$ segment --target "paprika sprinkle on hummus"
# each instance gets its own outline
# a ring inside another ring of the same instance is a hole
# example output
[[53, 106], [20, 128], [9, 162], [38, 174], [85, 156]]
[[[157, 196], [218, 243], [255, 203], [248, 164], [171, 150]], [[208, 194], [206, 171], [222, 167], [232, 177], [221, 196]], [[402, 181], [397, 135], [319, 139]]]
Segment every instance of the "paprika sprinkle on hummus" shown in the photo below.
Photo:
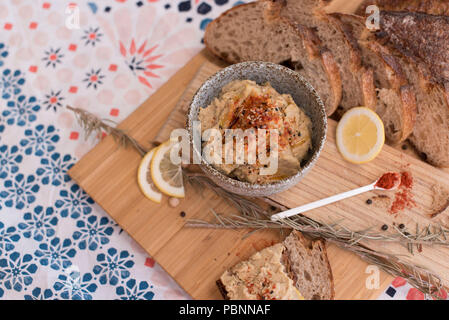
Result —
[[[204, 141], [202, 146], [205, 156], [214, 167], [224, 174], [235, 179], [252, 183], [272, 183], [295, 175], [309, 156], [312, 149], [312, 122], [303, 109], [297, 105], [290, 94], [282, 94], [276, 91], [269, 83], [259, 84], [251, 80], [234, 80], [225, 85], [218, 97], [214, 98], [210, 104], [200, 109], [198, 117], [201, 123], [201, 130], [202, 134], [213, 131], [219, 134], [212, 134]], [[272, 172], [268, 174], [266, 169], [269, 165], [264, 160], [277, 152], [274, 157], [278, 166]], [[221, 137], [216, 148], [216, 136]], [[267, 141], [259, 139], [259, 132]]]

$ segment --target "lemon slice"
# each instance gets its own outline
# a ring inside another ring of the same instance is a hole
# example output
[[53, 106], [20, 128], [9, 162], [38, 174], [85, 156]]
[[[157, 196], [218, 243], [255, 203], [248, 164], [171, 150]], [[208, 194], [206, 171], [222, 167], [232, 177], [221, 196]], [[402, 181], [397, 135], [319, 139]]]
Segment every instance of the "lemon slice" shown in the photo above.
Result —
[[149, 199], [157, 203], [160, 203], [162, 198], [162, 193], [158, 192], [151, 178], [150, 164], [154, 154], [155, 149], [153, 149], [147, 153], [142, 160], [139, 166], [137, 176], [138, 184], [143, 194]]
[[350, 162], [359, 164], [368, 162], [372, 160], [380, 153], [385, 141], [385, 135], [383, 122], [375, 112], [368, 108], [364, 107], [358, 107], [351, 109], [344, 114], [337, 126], [336, 138], [337, 148], [345, 159]]
[[178, 143], [173, 141], [167, 141], [156, 148], [151, 163], [151, 176], [154, 183], [161, 192], [172, 197], [183, 198], [185, 194], [184, 190], [182, 170], [181, 165], [173, 164], [170, 158], [170, 150]]

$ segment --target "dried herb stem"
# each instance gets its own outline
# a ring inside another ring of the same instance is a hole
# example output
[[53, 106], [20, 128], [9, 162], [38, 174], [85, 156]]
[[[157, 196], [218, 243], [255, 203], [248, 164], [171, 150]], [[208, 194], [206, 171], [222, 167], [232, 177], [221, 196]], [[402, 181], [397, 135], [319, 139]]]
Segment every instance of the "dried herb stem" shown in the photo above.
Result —
[[80, 125], [84, 129], [86, 139], [94, 133], [99, 137], [104, 132], [107, 134], [111, 135], [119, 146], [126, 147], [131, 146], [135, 148], [143, 157], [147, 152], [146, 148], [145, 148], [133, 138], [123, 130], [115, 127], [107, 123], [115, 124], [115, 122], [111, 120], [107, 119], [101, 119], [96, 116], [88, 111], [84, 110], [80, 108], [75, 108], [70, 106], [66, 106], [67, 109], [73, 111]]
[[365, 240], [386, 242], [402, 244], [408, 248], [420, 245], [436, 245], [449, 247], [449, 241], [444, 237], [449, 231], [440, 226], [436, 227], [428, 226], [421, 230], [417, 224], [417, 234], [410, 234], [395, 227], [395, 233], [381, 234], [383, 233], [373, 232], [370, 228], [365, 230], [353, 231], [346, 227], [341, 222], [336, 222], [329, 224], [319, 223], [303, 215], [299, 215], [277, 221], [270, 221], [268, 212], [262, 215], [257, 210], [257, 216], [234, 215], [228, 216], [217, 215], [223, 223], [212, 223], [201, 220], [189, 220], [185, 226], [190, 227], [224, 228], [273, 229], [294, 229], [318, 237], [328, 239], [337, 239], [344, 240], [351, 245], [356, 245]]
[[222, 188], [217, 185], [209, 178], [202, 173], [196, 172], [191, 172], [188, 168], [184, 168], [183, 171], [184, 177], [184, 181], [191, 185], [193, 187], [200, 189], [204, 188], [212, 190], [215, 194], [223, 199], [238, 210], [241, 214], [245, 216], [260, 217], [266, 217], [265, 211], [256, 203], [247, 198], [237, 194], [228, 191]]

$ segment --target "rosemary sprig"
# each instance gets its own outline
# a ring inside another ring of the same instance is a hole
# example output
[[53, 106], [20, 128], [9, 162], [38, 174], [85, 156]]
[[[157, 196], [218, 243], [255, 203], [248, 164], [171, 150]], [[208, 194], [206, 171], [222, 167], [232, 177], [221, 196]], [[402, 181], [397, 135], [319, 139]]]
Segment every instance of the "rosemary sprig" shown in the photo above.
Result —
[[119, 146], [126, 147], [131, 146], [135, 148], [142, 156], [146, 154], [147, 150], [133, 138], [124, 131], [124, 130], [114, 127], [107, 123], [116, 124], [114, 121], [107, 119], [101, 119], [89, 112], [85, 110], [79, 108], [75, 108], [70, 106], [66, 106], [66, 108], [72, 111], [75, 115], [80, 125], [84, 130], [85, 134], [85, 139], [91, 136], [92, 133], [96, 133], [97, 135], [101, 136], [102, 132], [111, 135]]
[[395, 227], [395, 233], [381, 233], [373, 231], [369, 228], [365, 230], [352, 231], [339, 222], [335, 222], [330, 224], [319, 223], [314, 220], [302, 215], [298, 215], [288, 218], [272, 222], [269, 218], [269, 213], [262, 213], [260, 209], [256, 209], [257, 215], [253, 216], [243, 215], [220, 216], [220, 220], [227, 223], [211, 223], [207, 221], [190, 219], [185, 226], [189, 227], [224, 228], [273, 229], [294, 229], [312, 235], [316, 238], [343, 240], [352, 245], [356, 245], [365, 240], [395, 243], [403, 244], [413, 255], [413, 248], [417, 247], [420, 252], [422, 249], [422, 245], [433, 245], [449, 247], [449, 241], [445, 235], [449, 235], [449, 230], [438, 225], [430, 226], [420, 230], [417, 224], [416, 234], [411, 234]]
[[203, 189], [203, 188], [212, 190], [215, 194], [223, 199], [238, 210], [241, 214], [245, 216], [260, 217], [266, 217], [266, 213], [258, 204], [251, 200], [234, 193], [229, 192], [218, 186], [209, 178], [202, 173], [192, 172], [185, 168], [183, 169], [184, 181], [193, 187], [199, 189]]

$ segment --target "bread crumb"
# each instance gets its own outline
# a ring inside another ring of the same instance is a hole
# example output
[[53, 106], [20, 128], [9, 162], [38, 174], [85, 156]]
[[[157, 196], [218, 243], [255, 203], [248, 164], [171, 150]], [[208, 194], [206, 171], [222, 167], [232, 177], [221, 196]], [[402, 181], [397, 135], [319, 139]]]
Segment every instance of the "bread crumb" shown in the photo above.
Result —
[[168, 201], [169, 206], [173, 208], [178, 206], [180, 202], [180, 200], [178, 198], [170, 197]]

